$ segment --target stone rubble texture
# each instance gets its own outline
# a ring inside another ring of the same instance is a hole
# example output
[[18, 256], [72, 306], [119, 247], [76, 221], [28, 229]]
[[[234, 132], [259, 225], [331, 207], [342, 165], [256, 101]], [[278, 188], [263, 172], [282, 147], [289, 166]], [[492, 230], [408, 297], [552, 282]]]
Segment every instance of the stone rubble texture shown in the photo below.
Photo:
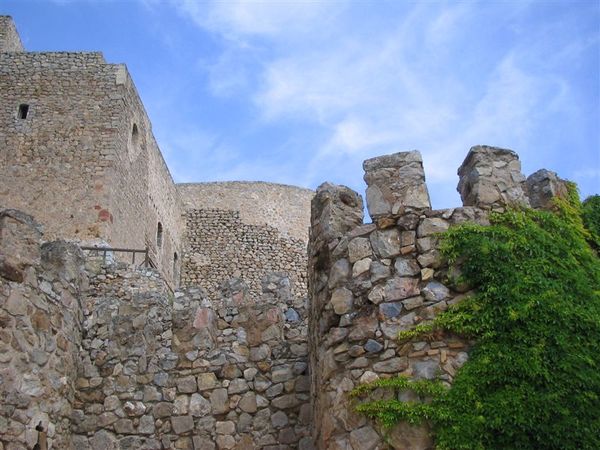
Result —
[[[400, 424], [384, 436], [378, 425], [355, 413], [347, 394], [359, 384], [402, 373], [415, 379], [440, 378], [449, 384], [466, 361], [471, 343], [443, 332], [429, 339], [398, 343], [397, 333], [428, 321], [471, 293], [469, 286], [456, 284], [461, 267], [448, 267], [438, 249], [439, 233], [464, 222], [487, 224], [489, 212], [517, 204], [549, 208], [553, 197], [566, 195], [566, 183], [552, 172], [540, 170], [525, 180], [515, 152], [484, 146], [473, 147], [459, 170], [463, 208], [431, 210], [420, 153], [411, 150], [364, 161], [367, 207], [374, 223], [363, 223], [363, 197], [347, 187], [324, 183], [314, 192], [306, 189], [261, 182], [174, 184], [151, 132], [151, 126], [125, 66], [107, 64], [100, 53], [31, 53], [24, 51], [11, 18], [0, 15], [0, 348], [0, 450], [42, 449], [228, 449], [303, 450], [432, 449], [429, 427]], [[130, 265], [116, 253], [106, 261], [79, 248], [89, 242], [148, 249], [156, 269]], [[29, 104], [28, 118], [18, 118], [19, 104]], [[156, 240], [158, 221], [164, 226], [161, 245]], [[420, 400], [407, 393], [400, 400]]]

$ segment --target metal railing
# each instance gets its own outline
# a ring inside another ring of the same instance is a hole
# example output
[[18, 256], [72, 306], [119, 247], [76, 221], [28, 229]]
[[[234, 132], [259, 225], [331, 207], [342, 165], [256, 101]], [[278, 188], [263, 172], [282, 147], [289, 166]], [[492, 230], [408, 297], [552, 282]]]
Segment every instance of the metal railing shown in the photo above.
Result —
[[136, 255], [139, 254], [143, 255], [143, 259], [139, 266], [156, 268], [156, 266], [150, 257], [148, 248], [142, 249], [114, 248], [110, 247], [92, 246], [81, 246], [80, 248], [84, 251], [89, 251], [88, 256], [98, 256], [102, 255], [103, 264], [105, 264], [109, 254], [120, 253], [131, 253], [131, 264], [136, 265]]

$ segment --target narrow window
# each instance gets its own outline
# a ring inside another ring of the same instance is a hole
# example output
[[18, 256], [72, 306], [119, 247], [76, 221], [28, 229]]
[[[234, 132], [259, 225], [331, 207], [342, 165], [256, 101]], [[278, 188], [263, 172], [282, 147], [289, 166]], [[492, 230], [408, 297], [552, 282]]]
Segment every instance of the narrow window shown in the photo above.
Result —
[[157, 231], [157, 235], [156, 239], [157, 243], [157, 247], [160, 248], [162, 247], [163, 235], [163, 227], [161, 223], [159, 222], [158, 221]]
[[21, 104], [19, 105], [18, 114], [18, 118], [21, 119], [26, 119], [28, 115], [29, 109], [29, 105], [25, 104]]
[[176, 283], [177, 283], [178, 273], [178, 255], [175, 251], [173, 258], [173, 278], [175, 282]]
[[139, 133], [138, 128], [136, 124], [133, 124], [131, 137], [132, 145], [135, 147], [137, 147], [139, 143]]

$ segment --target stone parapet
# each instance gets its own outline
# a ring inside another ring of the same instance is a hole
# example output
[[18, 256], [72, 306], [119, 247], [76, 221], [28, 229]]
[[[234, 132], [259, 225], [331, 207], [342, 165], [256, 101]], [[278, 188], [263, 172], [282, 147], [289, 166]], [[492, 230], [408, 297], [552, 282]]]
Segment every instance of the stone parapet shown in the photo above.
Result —
[[410, 151], [381, 156], [366, 160], [363, 165], [365, 172], [364, 179], [367, 184], [366, 197], [369, 214], [374, 221], [382, 217], [397, 217], [409, 212], [419, 212], [431, 208], [429, 196], [425, 180], [421, 154], [417, 151]]
[[[448, 266], [440, 251], [440, 234], [457, 224], [468, 223], [488, 225], [490, 210], [500, 210], [510, 206], [529, 205], [528, 192], [536, 197], [530, 202], [536, 206], [545, 206], [548, 198], [560, 192], [563, 185], [550, 173], [543, 171], [532, 177], [527, 191], [516, 152], [479, 145], [472, 148], [459, 171], [460, 179], [459, 187], [465, 207], [440, 210], [430, 210], [420, 155], [416, 152], [397, 153], [365, 161], [368, 208], [375, 224], [362, 224], [362, 202], [359, 195], [345, 187], [326, 183], [319, 187], [312, 203], [312, 225], [309, 246], [309, 344], [314, 424], [313, 435], [315, 447], [320, 450], [346, 449], [357, 450], [394, 449], [425, 450], [434, 448], [427, 424], [417, 427], [402, 423], [387, 432], [354, 411], [356, 403], [349, 395], [354, 387], [379, 379], [401, 374], [413, 380], [436, 378], [450, 386], [459, 368], [467, 361], [472, 341], [441, 331], [408, 341], [399, 341], [398, 334], [430, 322], [440, 313], [474, 293], [461, 281], [460, 266]], [[397, 398], [402, 401], [424, 401], [415, 394], [404, 392]], [[386, 391], [378, 390], [373, 393], [375, 399], [389, 398]]]
[[267, 274], [262, 281], [262, 296], [257, 299], [250, 299], [248, 287], [242, 279], [230, 279], [223, 283], [218, 300], [209, 300], [201, 288], [191, 287], [176, 292], [172, 298], [158, 274], [150, 270], [132, 271], [123, 265], [100, 268], [91, 279], [91, 289], [85, 300], [86, 331], [82, 343], [81, 368], [78, 374], [73, 443], [78, 450], [90, 450], [99, 448], [188, 449], [225, 449], [240, 448], [275, 449], [310, 448], [310, 430], [309, 385], [306, 342], [307, 332], [305, 301], [292, 297], [289, 278], [277, 273]]
[[514, 206], [518, 205], [529, 206], [529, 201], [526, 194], [525, 177], [521, 172], [521, 166], [518, 156], [514, 151], [495, 147], [479, 145], [472, 147], [458, 171], [460, 181], [457, 189], [460, 194], [464, 206], [476, 206], [486, 209], [510, 205]]
[[568, 197], [568, 189], [566, 180], [560, 179], [556, 173], [545, 169], [540, 169], [528, 177], [526, 181], [527, 192], [532, 208], [546, 209], [551, 207], [552, 199], [557, 197], [564, 198]]

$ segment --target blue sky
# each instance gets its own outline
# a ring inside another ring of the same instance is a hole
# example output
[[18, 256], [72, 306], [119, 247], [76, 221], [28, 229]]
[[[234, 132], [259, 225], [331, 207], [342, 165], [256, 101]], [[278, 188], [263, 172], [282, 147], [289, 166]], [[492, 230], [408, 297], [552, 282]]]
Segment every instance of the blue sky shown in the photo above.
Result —
[[31, 51], [101, 50], [108, 62], [127, 64], [153, 124], [154, 133], [176, 181], [263, 180], [316, 188], [323, 180], [347, 185], [363, 194], [362, 161], [372, 156], [414, 149], [421, 150], [434, 208], [459, 206], [456, 171], [471, 146], [479, 143], [510, 148], [519, 153], [526, 176], [544, 166], [578, 183], [583, 197], [600, 191], [600, 0], [461, 2], [356, 1], [237, 1], [157, 0], [102, 1], [68, 0], [0, 0], [0, 14], [13, 15], [26, 48]]

